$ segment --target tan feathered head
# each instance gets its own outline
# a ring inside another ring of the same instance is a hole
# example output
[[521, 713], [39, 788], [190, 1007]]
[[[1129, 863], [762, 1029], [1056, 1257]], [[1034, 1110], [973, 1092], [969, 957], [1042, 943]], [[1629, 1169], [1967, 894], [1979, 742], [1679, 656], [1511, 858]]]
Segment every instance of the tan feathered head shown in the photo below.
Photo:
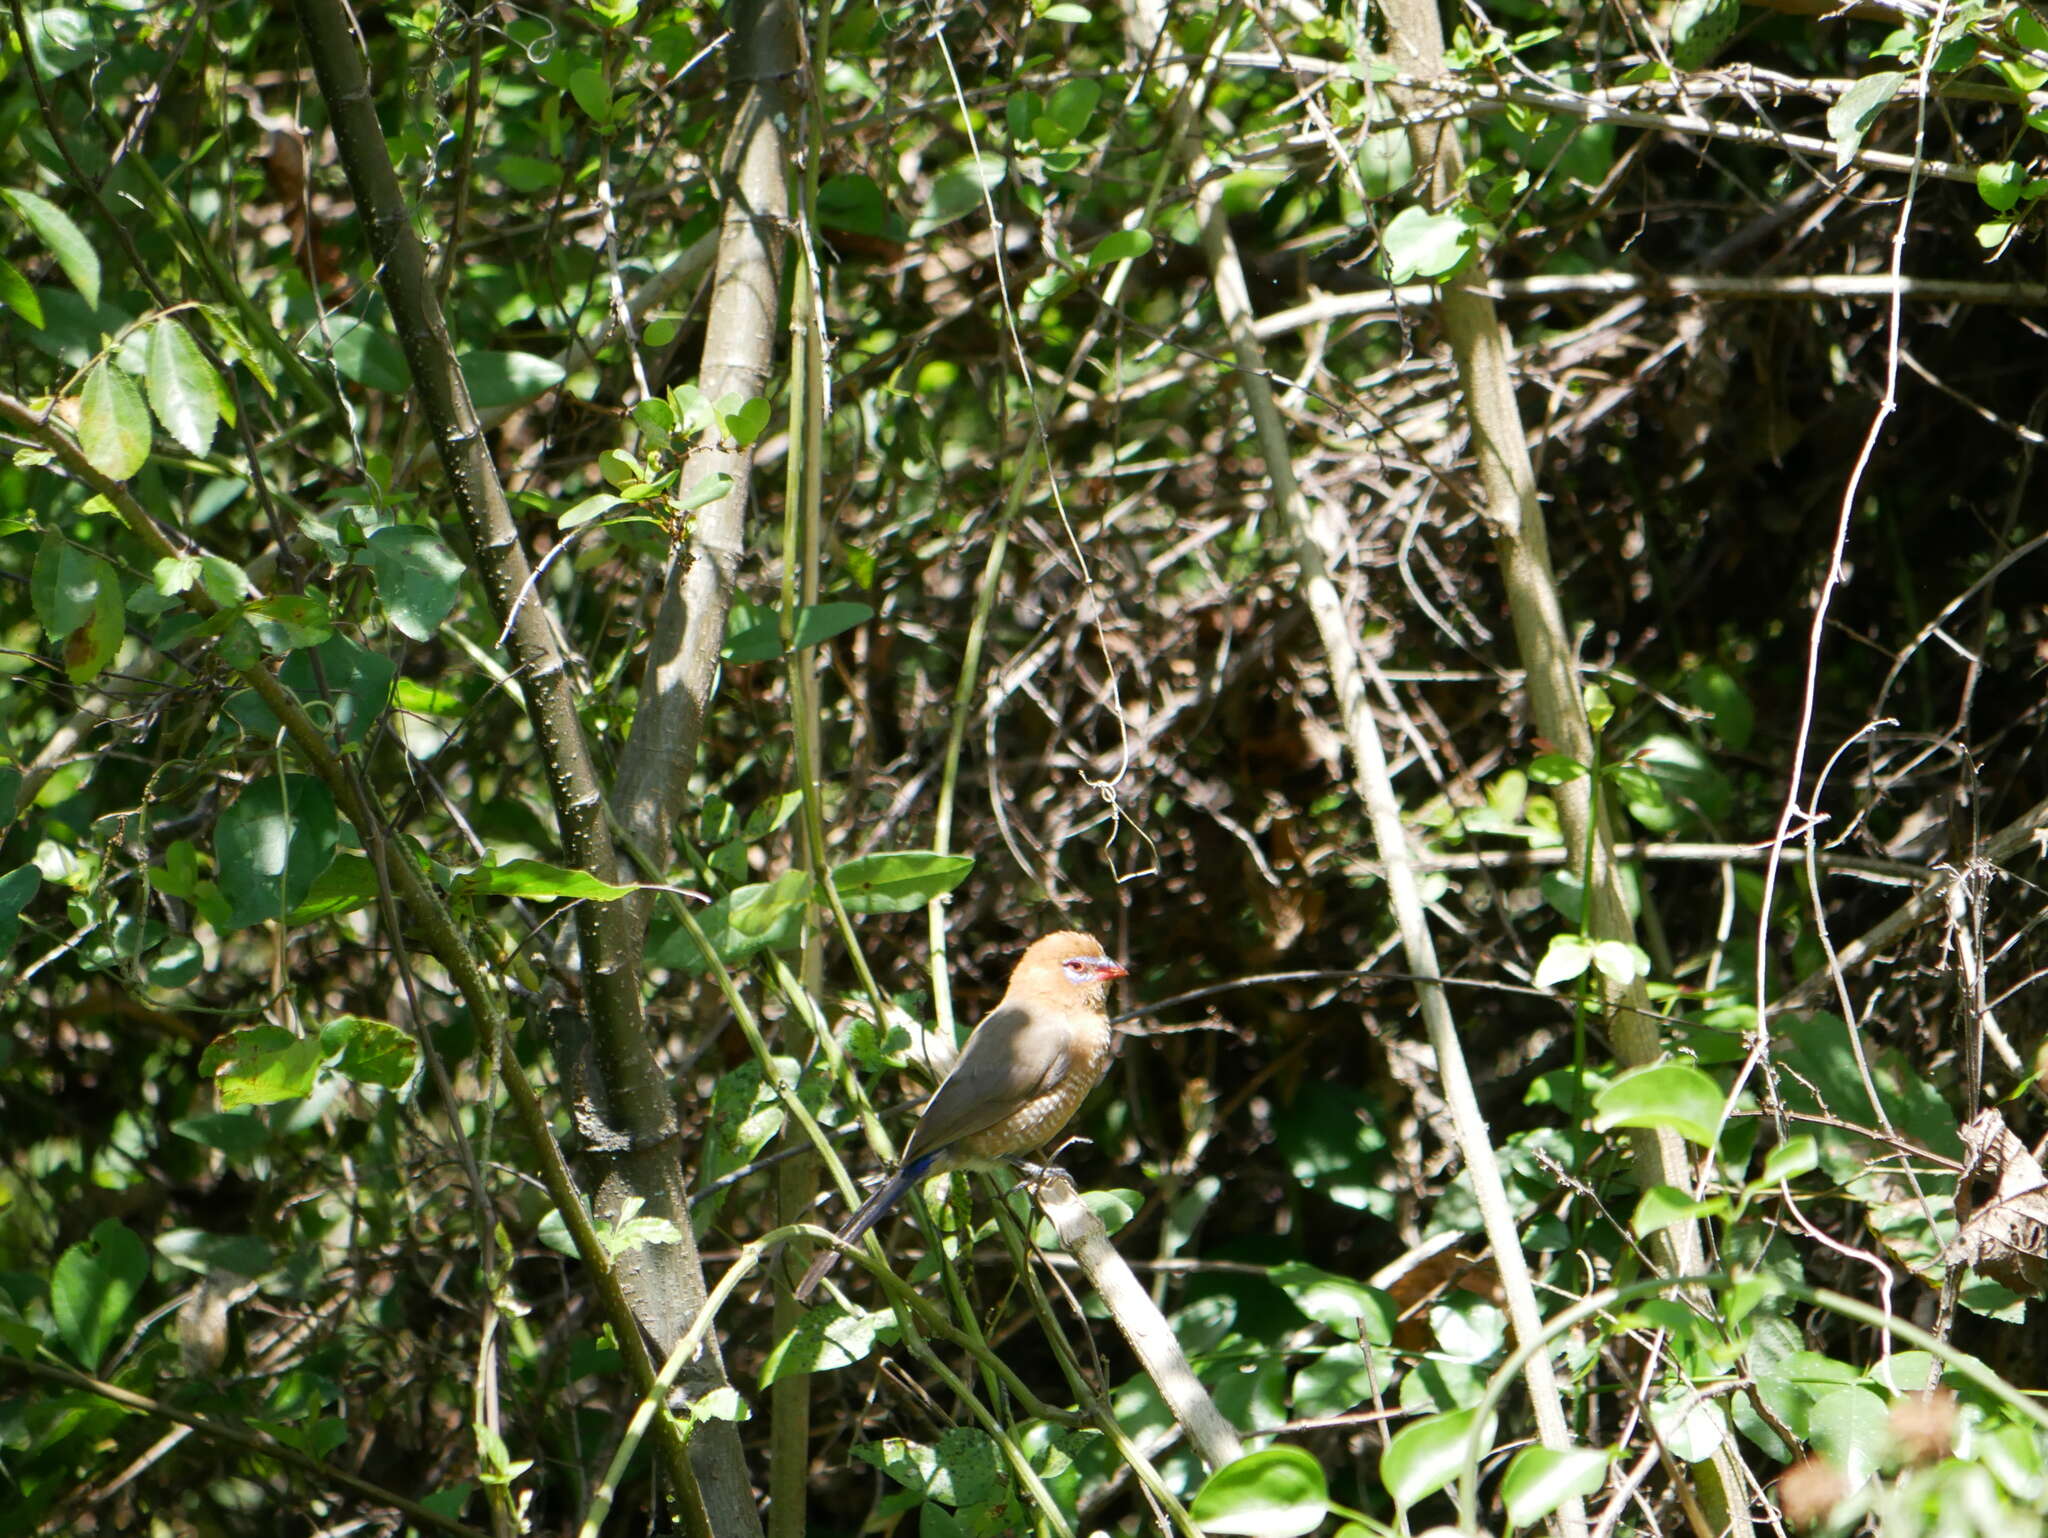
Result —
[[1124, 967], [1107, 956], [1100, 944], [1086, 934], [1069, 931], [1046, 935], [1028, 946], [1012, 973], [1008, 992], [1070, 1005], [1080, 1003], [1100, 1009], [1109, 981], [1128, 975]]

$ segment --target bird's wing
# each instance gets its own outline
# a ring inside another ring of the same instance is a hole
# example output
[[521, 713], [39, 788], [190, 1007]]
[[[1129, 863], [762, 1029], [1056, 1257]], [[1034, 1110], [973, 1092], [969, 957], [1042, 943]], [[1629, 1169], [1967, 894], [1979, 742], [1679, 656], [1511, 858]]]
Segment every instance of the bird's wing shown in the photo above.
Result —
[[1005, 1003], [985, 1018], [971, 1035], [956, 1065], [932, 1098], [905, 1148], [906, 1161], [986, 1130], [1041, 1093], [1059, 1083], [1067, 1071], [1071, 1033], [1062, 1021], [1048, 1014]]

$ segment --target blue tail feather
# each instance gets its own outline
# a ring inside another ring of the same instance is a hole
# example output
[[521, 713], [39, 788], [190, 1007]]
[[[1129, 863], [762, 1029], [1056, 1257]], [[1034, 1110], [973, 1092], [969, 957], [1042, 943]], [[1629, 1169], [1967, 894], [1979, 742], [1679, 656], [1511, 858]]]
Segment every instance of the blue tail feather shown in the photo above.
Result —
[[[904, 1166], [874, 1191], [836, 1236], [845, 1244], [855, 1244], [895, 1206], [908, 1191], [933, 1171], [944, 1149], [920, 1156]], [[795, 1299], [804, 1300], [837, 1258], [837, 1249], [826, 1249], [817, 1256], [794, 1292]]]

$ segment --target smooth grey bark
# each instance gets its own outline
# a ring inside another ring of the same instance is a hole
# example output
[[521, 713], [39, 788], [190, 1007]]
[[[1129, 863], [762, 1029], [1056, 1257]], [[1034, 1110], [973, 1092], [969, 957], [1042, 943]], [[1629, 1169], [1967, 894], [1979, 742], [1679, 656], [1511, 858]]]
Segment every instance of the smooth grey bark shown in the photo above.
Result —
[[[719, 472], [733, 478], [728, 493], [695, 513], [686, 547], [671, 557], [647, 653], [640, 700], [614, 785], [612, 808], [640, 851], [665, 864], [670, 838], [684, 803], [715, 681], [741, 551], [754, 449], [721, 444], [693, 450], [680, 481], [684, 496]], [[733, 89], [741, 94], [722, 172], [723, 216], [698, 386], [709, 401], [764, 396], [768, 390], [780, 326], [780, 257], [789, 216], [790, 112], [784, 82], [798, 67], [794, 8], [785, 0], [754, 0], [733, 5], [729, 12], [736, 35]], [[635, 907], [636, 933], [644, 930], [649, 903]]]

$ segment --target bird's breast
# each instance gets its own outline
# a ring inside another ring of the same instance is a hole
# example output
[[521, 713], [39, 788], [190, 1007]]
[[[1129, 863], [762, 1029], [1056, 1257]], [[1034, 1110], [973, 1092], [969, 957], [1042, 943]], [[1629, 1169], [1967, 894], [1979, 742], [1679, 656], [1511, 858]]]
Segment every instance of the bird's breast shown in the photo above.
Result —
[[961, 1151], [972, 1158], [997, 1158], [1034, 1149], [1054, 1137], [1100, 1080], [1109, 1064], [1110, 1032], [1106, 1022], [1075, 1032], [1065, 1075], [1057, 1083], [1026, 1102], [1004, 1119], [959, 1143]]

